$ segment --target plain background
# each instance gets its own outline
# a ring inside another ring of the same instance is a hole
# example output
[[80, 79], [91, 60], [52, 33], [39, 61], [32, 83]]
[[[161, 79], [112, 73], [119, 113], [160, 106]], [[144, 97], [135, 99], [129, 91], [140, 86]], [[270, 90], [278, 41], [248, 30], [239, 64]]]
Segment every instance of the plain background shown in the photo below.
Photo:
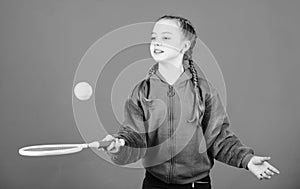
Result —
[[271, 180], [258, 181], [250, 172], [217, 162], [212, 170], [213, 188], [231, 189], [270, 188], [299, 188], [298, 177], [300, 173], [299, 164], [300, 157], [299, 150], [300, 82], [299, 70], [300, 34], [299, 15], [300, 2], [296, 0], [244, 0], [158, 1], [154, 0], [150, 1], [129, 0], [125, 1], [93, 0], [80, 1], [76, 0], [1, 0], [0, 5], [0, 122], [1, 126], [0, 139], [1, 150], [0, 155], [0, 188], [6, 189], [21, 188], [96, 188], [140, 188], [145, 170], [118, 167], [100, 158], [90, 151], [64, 156], [33, 158], [18, 156], [17, 149], [27, 144], [44, 143], [74, 143], [83, 141], [75, 124], [72, 108], [72, 87], [74, 75], [81, 58], [90, 46], [103, 35], [122, 26], [139, 22], [152, 22], [162, 15], [171, 13], [181, 15], [189, 19], [195, 26], [201, 39], [210, 49], [218, 61], [226, 83], [227, 95], [227, 110], [232, 124], [231, 128], [245, 144], [254, 148], [256, 154], [272, 156], [271, 163], [282, 172], [279, 176], [275, 175]]

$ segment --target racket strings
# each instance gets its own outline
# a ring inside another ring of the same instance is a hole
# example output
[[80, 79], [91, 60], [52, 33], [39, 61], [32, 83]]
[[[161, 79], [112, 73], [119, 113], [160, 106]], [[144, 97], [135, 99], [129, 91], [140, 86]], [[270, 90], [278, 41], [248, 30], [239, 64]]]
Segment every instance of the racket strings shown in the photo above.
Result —
[[74, 146], [76, 147], [72, 146], [68, 147], [64, 146], [58, 146], [54, 147], [39, 147], [26, 149], [23, 151], [30, 151], [28, 152], [33, 151], [52, 151], [65, 150], [78, 148], [78, 146]]
[[95, 142], [97, 141], [87, 144], [64, 144], [44, 145], [37, 145], [24, 147], [19, 149], [19, 154], [26, 156], [43, 156], [58, 155], [69, 154], [79, 152], [84, 149], [89, 148], [94, 148], [105, 147], [109, 146], [111, 142], [107, 141]]

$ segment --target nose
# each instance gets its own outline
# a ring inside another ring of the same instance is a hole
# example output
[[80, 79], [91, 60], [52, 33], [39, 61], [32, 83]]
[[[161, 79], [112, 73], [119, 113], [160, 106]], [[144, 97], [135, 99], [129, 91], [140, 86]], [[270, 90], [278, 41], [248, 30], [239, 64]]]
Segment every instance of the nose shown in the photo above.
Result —
[[154, 44], [152, 45], [157, 46], [161, 46], [161, 43], [157, 41], [156, 41], [152, 43]]

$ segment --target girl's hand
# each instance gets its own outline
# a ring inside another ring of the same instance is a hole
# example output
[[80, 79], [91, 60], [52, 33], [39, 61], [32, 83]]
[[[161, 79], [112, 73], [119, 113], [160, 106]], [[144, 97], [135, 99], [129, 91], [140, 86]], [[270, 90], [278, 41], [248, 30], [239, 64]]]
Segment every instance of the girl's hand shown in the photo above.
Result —
[[280, 173], [279, 170], [274, 167], [267, 162], [267, 161], [271, 159], [271, 157], [265, 157], [255, 156], [251, 158], [247, 166], [248, 166], [249, 171], [253, 173], [257, 178], [261, 180], [264, 179], [270, 179], [275, 173], [278, 174]]
[[120, 139], [116, 138], [111, 135], [107, 135], [102, 141], [112, 141], [110, 145], [108, 147], [104, 148], [103, 149], [108, 152], [111, 153], [117, 153], [119, 151], [120, 147], [125, 145], [125, 143], [124, 139]]

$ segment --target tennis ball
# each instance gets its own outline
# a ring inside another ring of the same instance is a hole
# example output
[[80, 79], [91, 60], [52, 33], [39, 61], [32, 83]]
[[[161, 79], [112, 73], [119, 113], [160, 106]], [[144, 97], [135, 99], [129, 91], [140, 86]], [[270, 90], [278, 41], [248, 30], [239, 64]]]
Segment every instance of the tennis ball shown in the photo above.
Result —
[[93, 90], [90, 84], [86, 82], [81, 82], [77, 83], [74, 89], [74, 93], [76, 97], [80, 100], [84, 101], [90, 99], [91, 95], [92, 97], [93, 91]]

